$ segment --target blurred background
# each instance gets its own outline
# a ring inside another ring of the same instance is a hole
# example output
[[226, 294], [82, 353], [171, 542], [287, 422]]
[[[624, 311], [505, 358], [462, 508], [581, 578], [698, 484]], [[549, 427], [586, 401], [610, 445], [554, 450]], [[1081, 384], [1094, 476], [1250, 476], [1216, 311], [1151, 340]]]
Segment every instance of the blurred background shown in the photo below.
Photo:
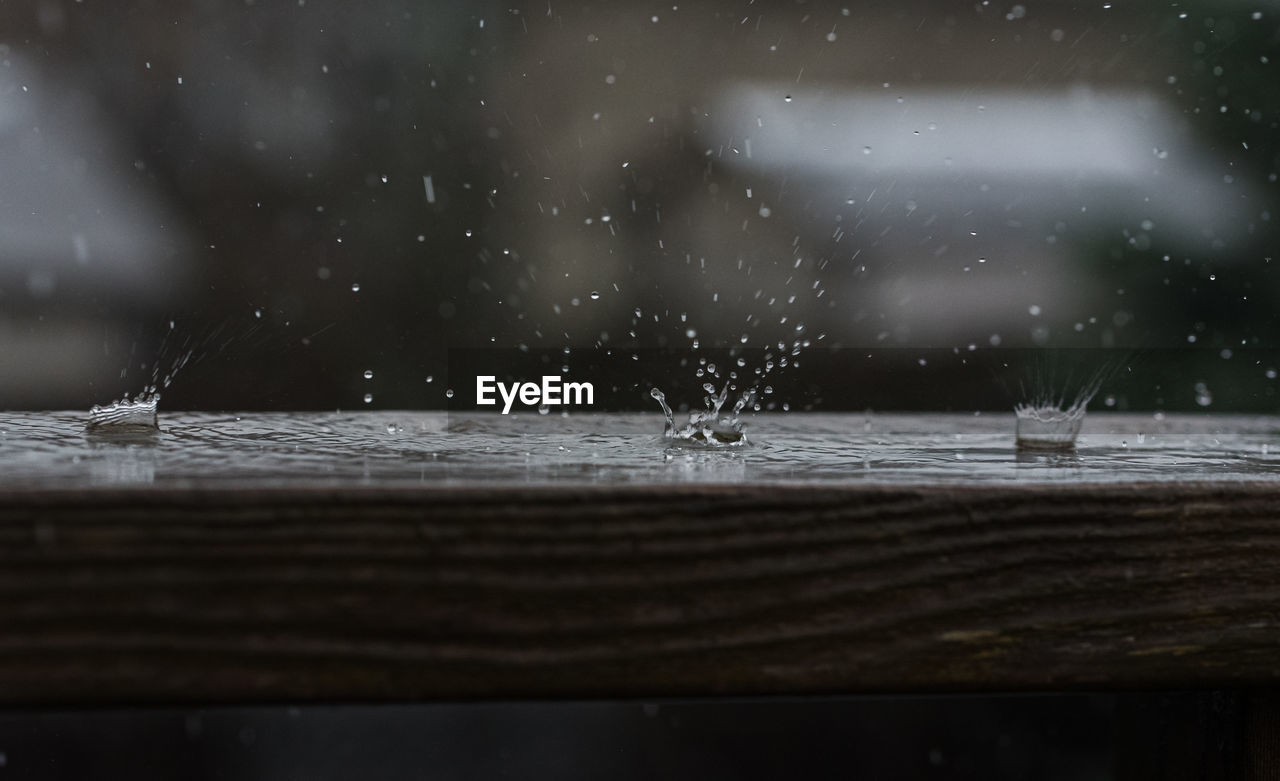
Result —
[[[811, 409], [1007, 407], [989, 380], [940, 357], [980, 354], [987, 366], [1042, 353], [1111, 373], [1114, 408], [1275, 412], [1280, 340], [1277, 220], [1280, 216], [1280, 5], [1274, 1], [1164, 4], [1033, 2], [672, 2], [599, 5], [575, 0], [518, 3], [298, 0], [271, 2], [29, 0], [0, 4], [0, 409], [87, 408], [176, 373], [162, 406], [172, 409], [430, 408], [444, 406], [451, 351], [569, 349], [569, 357], [657, 350], [696, 358], [702, 350], [753, 349], [802, 359], [804, 370], [774, 370], [775, 399]], [[688, 359], [642, 377], [658, 385], [692, 380]], [[648, 409], [647, 387], [626, 380], [615, 403]]]

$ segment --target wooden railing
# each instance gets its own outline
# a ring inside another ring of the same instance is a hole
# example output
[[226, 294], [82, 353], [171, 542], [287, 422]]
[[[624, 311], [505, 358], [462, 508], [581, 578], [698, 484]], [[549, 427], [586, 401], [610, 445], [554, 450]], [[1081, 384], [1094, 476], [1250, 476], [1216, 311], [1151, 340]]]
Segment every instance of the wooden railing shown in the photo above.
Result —
[[1280, 483], [903, 487], [697, 486], [494, 488], [79, 488], [67, 491], [5, 490], [0, 496], [0, 701], [9, 706], [272, 701], [412, 701], [484, 698], [573, 698], [1274, 686], [1280, 679]]

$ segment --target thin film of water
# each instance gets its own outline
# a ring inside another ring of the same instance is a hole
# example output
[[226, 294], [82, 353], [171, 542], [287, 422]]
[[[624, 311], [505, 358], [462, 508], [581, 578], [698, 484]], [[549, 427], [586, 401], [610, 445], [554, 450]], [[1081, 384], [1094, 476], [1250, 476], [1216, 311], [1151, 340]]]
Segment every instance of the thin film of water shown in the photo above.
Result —
[[498, 484], [829, 483], [938, 484], [1212, 480], [1221, 481], [1272, 480], [1280, 475], [1280, 422], [1268, 417], [1101, 413], [1085, 418], [1074, 450], [1030, 451], [1016, 448], [1012, 414], [955, 414], [761, 413], [753, 417], [750, 444], [718, 446], [678, 441], [658, 433], [663, 426], [656, 413], [554, 415], [421, 412], [296, 413], [168, 413], [143, 434], [86, 430], [84, 412], [0, 414], [0, 459], [6, 466], [0, 485], [8, 489], [119, 485], [293, 485]]

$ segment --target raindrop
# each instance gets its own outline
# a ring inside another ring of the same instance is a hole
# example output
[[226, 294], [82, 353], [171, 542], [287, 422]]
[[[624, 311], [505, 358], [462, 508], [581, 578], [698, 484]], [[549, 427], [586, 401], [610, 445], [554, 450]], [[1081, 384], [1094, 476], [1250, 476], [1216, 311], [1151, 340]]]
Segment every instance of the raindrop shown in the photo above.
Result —
[[363, 373], [364, 379], [368, 380], [372, 379], [373, 375], [372, 370], [366, 369]]
[[1194, 387], [1195, 393], [1195, 400], [1197, 404], [1202, 407], [1209, 407], [1213, 402], [1212, 394], [1205, 382], [1197, 382]]
[[358, 283], [352, 283], [351, 288], [352, 292], [359, 292], [360, 290], [360, 284]]
[[373, 395], [370, 393], [366, 393], [363, 397], [363, 401], [367, 404], [371, 403], [373, 399]]

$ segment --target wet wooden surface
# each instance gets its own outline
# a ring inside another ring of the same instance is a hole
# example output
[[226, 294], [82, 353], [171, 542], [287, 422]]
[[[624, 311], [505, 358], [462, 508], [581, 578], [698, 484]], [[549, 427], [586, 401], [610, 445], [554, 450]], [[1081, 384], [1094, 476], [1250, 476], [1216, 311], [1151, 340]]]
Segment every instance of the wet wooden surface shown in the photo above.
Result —
[[0, 493], [0, 702], [8, 704], [293, 701], [404, 701], [434, 699], [720, 695], [1280, 685], [1280, 485], [1267, 483], [914, 487], [719, 486], [254, 490], [152, 488]]

